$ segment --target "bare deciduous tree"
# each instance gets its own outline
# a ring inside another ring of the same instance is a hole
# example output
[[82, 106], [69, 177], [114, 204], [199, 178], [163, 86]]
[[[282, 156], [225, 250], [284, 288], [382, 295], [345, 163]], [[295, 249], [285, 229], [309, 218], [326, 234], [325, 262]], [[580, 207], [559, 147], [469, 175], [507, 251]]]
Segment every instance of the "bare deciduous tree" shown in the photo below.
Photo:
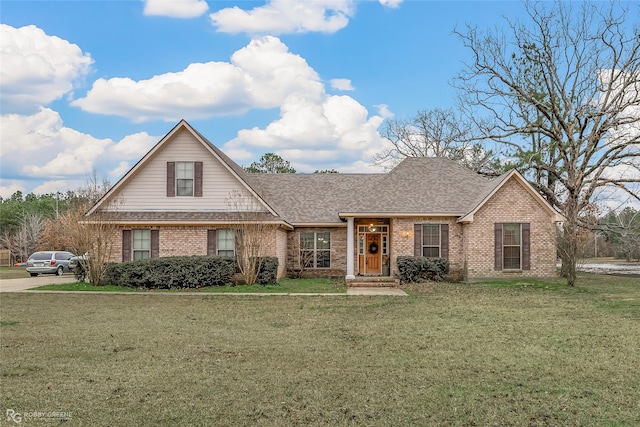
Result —
[[12, 235], [6, 233], [3, 239], [3, 245], [10, 250], [13, 255], [19, 260], [26, 261], [29, 256], [39, 248], [40, 244], [40, 235], [44, 228], [45, 220], [43, 216], [35, 211], [24, 215], [21, 219], [18, 231]]
[[69, 210], [58, 219], [61, 228], [69, 242], [68, 247], [75, 253], [81, 256], [79, 261], [85, 274], [85, 280], [95, 286], [101, 285], [106, 270], [107, 264], [110, 261], [114, 242], [113, 237], [117, 234], [118, 226], [111, 218], [109, 212], [103, 211], [95, 212], [89, 218], [85, 214], [92, 205], [86, 204]]
[[315, 254], [313, 250], [313, 243], [308, 241], [303, 241], [300, 232], [293, 233], [290, 237], [290, 245], [292, 248], [289, 272], [296, 278], [301, 278], [305, 277], [305, 271], [313, 268], [314, 264]]
[[496, 160], [492, 151], [486, 150], [478, 143], [473, 142], [473, 128], [469, 123], [456, 116], [453, 110], [443, 110], [438, 108], [427, 111], [419, 111], [417, 115], [407, 120], [389, 120], [380, 134], [389, 142], [389, 147], [374, 156], [374, 163], [391, 169], [406, 157], [443, 157], [451, 159], [474, 171], [490, 175], [494, 175], [498, 173], [499, 164]]
[[94, 169], [92, 176], [88, 177], [86, 185], [76, 190], [75, 197], [79, 200], [81, 204], [87, 204], [91, 206], [98, 202], [108, 191], [111, 187], [110, 182], [104, 177], [101, 181]]
[[553, 3], [527, 1], [528, 22], [509, 21], [508, 35], [498, 30], [482, 32], [471, 26], [456, 32], [471, 53], [471, 60], [455, 81], [455, 85], [463, 92], [461, 103], [485, 138], [501, 143], [507, 155], [513, 158], [520, 170], [551, 204], [564, 214], [563, 272], [570, 286], [575, 285], [577, 248], [581, 213], [595, 200], [613, 188], [639, 200], [640, 163], [640, 6], [632, 4], [628, 11], [617, 3], [577, 3], [557, 1]]
[[276, 225], [269, 221], [270, 214], [264, 207], [253, 195], [243, 191], [235, 190], [230, 193], [226, 201], [230, 214], [237, 219], [236, 237], [236, 257], [239, 268], [244, 280], [247, 285], [255, 284], [262, 266], [263, 258], [268, 255], [267, 248], [274, 243], [274, 232]]

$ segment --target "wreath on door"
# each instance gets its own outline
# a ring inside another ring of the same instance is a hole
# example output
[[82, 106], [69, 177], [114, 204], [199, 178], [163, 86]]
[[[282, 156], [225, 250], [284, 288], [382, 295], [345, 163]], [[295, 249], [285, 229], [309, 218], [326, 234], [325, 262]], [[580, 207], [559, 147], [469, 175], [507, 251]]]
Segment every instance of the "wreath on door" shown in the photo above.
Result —
[[379, 248], [377, 243], [376, 242], [372, 242], [369, 246], [368, 251], [369, 249], [369, 253], [373, 254], [377, 254]]

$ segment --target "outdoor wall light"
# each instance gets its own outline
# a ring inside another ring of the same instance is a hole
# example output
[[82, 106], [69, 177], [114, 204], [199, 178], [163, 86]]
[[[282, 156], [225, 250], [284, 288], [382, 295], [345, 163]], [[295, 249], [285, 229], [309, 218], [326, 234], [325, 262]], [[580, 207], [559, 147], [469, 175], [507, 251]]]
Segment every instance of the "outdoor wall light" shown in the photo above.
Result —
[[403, 231], [402, 234], [403, 237], [408, 238], [411, 236], [411, 231], [409, 230], [405, 230], [407, 231]]

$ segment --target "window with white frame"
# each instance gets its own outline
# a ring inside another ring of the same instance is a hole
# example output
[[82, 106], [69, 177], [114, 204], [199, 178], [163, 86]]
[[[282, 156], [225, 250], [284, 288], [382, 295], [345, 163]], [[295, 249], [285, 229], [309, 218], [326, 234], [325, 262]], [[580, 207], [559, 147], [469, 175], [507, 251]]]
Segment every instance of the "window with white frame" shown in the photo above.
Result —
[[441, 235], [440, 224], [423, 224], [422, 229], [422, 256], [430, 258], [436, 258], [440, 257], [441, 242], [440, 239]]
[[194, 196], [194, 162], [176, 162], [176, 196]]
[[151, 256], [151, 230], [147, 229], [137, 229], [132, 231], [133, 249], [133, 260], [145, 259], [149, 259]]
[[511, 223], [509, 224], [503, 224], [503, 236], [502, 240], [503, 246], [503, 269], [521, 269], [522, 249], [522, 241], [521, 224], [517, 223]]
[[330, 262], [331, 236], [329, 232], [302, 232], [300, 235], [300, 253], [301, 265], [305, 268], [330, 268]]
[[216, 247], [218, 256], [227, 256], [231, 257], [235, 256], [235, 230], [229, 229], [218, 229], [216, 235], [217, 233], [217, 243]]

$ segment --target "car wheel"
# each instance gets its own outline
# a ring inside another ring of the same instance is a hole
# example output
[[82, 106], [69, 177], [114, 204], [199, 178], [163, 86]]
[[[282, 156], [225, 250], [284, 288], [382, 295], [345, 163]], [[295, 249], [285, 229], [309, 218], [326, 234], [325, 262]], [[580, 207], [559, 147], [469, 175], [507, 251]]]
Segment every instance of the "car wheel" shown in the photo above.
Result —
[[57, 270], [56, 271], [56, 275], [58, 276], [62, 276], [64, 272], [64, 270], [63, 266], [59, 266]]
[[30, 276], [33, 277], [37, 277], [38, 275], [38, 273], [30, 273]]

